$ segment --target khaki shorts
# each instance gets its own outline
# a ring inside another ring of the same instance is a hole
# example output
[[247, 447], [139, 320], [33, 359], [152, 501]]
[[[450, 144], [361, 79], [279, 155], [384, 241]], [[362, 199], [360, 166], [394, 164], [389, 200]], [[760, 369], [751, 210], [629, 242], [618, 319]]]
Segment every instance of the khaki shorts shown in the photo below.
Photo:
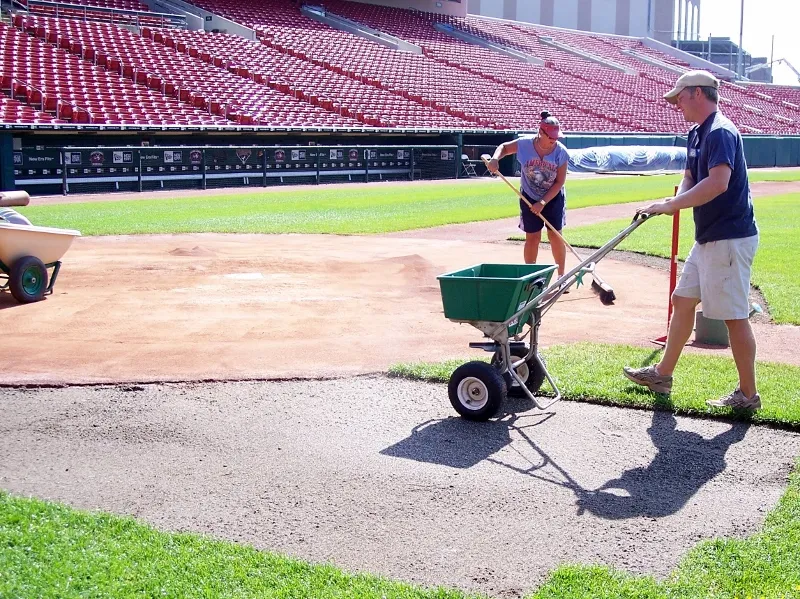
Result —
[[704, 316], [711, 319], [722, 320], [748, 319], [750, 310], [749, 296], [752, 264], [760, 238], [756, 235], [745, 238], [723, 240], [701, 244], [694, 244], [685, 263], [679, 282], [674, 292], [678, 296], [697, 299], [701, 301]]

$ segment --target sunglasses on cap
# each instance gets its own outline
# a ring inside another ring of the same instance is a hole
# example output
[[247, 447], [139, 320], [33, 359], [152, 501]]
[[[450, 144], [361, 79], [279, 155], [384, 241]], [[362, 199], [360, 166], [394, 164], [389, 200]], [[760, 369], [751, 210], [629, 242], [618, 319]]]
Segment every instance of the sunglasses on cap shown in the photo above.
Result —
[[541, 124], [539, 129], [540, 133], [542, 133], [551, 140], [556, 141], [558, 140], [560, 131], [560, 127], [557, 125]]

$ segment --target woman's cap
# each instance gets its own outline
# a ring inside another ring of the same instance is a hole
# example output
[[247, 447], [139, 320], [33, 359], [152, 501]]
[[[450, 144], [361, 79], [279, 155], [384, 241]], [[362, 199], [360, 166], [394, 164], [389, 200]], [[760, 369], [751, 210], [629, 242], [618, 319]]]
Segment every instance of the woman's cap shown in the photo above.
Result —
[[540, 123], [540, 130], [544, 132], [549, 137], [552, 139], [557, 139], [563, 136], [558, 119], [549, 115], [548, 117], [542, 119]]

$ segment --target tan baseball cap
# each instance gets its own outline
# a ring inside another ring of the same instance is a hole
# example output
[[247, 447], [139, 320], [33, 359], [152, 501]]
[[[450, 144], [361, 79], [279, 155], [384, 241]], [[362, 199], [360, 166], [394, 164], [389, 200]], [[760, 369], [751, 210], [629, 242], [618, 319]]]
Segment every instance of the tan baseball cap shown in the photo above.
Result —
[[701, 70], [694, 70], [686, 72], [680, 76], [675, 85], [676, 86], [662, 97], [672, 104], [676, 104], [678, 95], [683, 89], [693, 87], [711, 87], [718, 89], [720, 84], [719, 80], [710, 72]]

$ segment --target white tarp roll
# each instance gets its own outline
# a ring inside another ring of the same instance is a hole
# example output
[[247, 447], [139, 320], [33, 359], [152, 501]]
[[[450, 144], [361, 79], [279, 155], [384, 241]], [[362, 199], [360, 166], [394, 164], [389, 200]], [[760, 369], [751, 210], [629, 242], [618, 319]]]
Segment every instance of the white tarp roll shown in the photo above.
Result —
[[622, 172], [680, 172], [686, 169], [686, 148], [671, 146], [603, 146], [578, 149], [569, 149], [569, 172], [617, 173]]

